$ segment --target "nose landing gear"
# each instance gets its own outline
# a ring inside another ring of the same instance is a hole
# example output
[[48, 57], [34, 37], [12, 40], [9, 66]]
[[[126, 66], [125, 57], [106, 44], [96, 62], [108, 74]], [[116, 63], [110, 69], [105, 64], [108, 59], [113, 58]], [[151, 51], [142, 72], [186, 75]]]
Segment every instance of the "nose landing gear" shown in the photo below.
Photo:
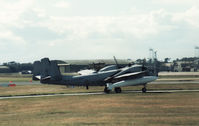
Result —
[[109, 94], [111, 90], [108, 89], [107, 86], [105, 86], [104, 91], [105, 93]]

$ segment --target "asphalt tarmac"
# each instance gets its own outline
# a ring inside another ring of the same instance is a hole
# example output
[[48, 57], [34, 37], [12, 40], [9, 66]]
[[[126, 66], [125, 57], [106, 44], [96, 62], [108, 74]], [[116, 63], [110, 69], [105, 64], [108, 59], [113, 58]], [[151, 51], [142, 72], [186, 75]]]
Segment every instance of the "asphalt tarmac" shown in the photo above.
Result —
[[189, 81], [183, 80], [178, 81], [180, 80], [174, 81], [168, 80], [170, 81], [154, 81], [150, 83], [147, 84], [199, 84], [199, 80], [193, 80]]
[[[154, 81], [150, 83], [147, 84], [199, 84], [199, 80], [194, 80], [188, 81], [184, 80], [180, 81], [174, 81], [168, 80], [170, 81]], [[0, 86], [11, 84], [22, 85], [28, 85], [37, 84], [41, 84], [40, 81], [34, 81], [30, 82], [11, 82], [13, 83], [5, 82], [0, 82]]]
[[[62, 94], [53, 94], [37, 95], [33, 95], [17, 96], [13, 96], [1, 97], [0, 95], [0, 101], [1, 99], [5, 99], [22, 98], [32, 98], [39, 97], [60, 96], [75, 96], [92, 95], [101, 95], [106, 93], [103, 92], [95, 92], [91, 93], [78, 93]], [[197, 80], [193, 81], [155, 81], [148, 84], [199, 84], [199, 81]], [[170, 93], [187, 92], [199, 92], [199, 90], [150, 90], [146, 92], [151, 93]], [[36, 84], [40, 84], [40, 82], [38, 81], [34, 81], [32, 82], [13, 82], [14, 84], [19, 85], [23, 85]], [[121, 93], [141, 93], [141, 91], [124, 91]], [[5, 85], [10, 83], [6, 82], [8, 83], [5, 82], [0, 82], [0, 86]]]
[[[45, 97], [60, 96], [78, 96], [93, 95], [104, 95], [102, 94], [106, 95], [104, 94], [109, 95], [103, 92], [94, 92], [92, 93], [78, 93], [62, 94], [53, 94], [37, 95], [32, 95], [12, 96], [0, 97], [0, 100], [5, 99], [13, 99], [28, 98], [32, 98], [41, 97]], [[199, 92], [199, 90], [152, 90], [150, 91], [150, 90], [146, 92], [148, 93], [173, 93], [188, 92], [186, 93], [195, 92]], [[124, 91], [121, 93], [142, 93], [142, 91]]]

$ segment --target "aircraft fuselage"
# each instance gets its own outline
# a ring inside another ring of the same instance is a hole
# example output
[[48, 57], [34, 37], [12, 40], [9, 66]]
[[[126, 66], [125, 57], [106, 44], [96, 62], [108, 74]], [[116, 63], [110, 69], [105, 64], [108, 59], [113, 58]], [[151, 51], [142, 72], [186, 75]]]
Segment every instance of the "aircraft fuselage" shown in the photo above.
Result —
[[121, 70], [110, 70], [112, 71], [108, 71], [97, 73], [95, 73], [88, 75], [71, 76], [63, 76], [62, 74], [61, 80], [47, 80], [46, 82], [44, 81], [41, 83], [52, 84], [66, 85], [83, 86], [105, 86], [106, 84], [106, 82], [104, 80], [108, 77], [112, 76], [119, 72]]

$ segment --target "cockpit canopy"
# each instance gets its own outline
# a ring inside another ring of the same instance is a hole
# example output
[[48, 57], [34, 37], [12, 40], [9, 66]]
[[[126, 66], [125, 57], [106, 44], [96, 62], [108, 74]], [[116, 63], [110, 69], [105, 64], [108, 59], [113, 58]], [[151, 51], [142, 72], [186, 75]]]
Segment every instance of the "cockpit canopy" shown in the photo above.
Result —
[[107, 66], [99, 70], [98, 72], [101, 72], [113, 70], [117, 69], [117, 66], [115, 65], [110, 65], [108, 66]]

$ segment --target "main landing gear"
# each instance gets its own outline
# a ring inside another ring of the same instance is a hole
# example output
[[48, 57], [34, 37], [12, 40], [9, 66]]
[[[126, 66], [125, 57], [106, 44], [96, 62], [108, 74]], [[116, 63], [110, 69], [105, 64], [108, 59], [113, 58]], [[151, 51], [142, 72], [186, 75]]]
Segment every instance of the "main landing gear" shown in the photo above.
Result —
[[142, 92], [145, 93], [146, 93], [147, 89], [146, 90], [146, 85], [144, 85], [143, 89], [142, 87]]
[[121, 91], [122, 91], [120, 87], [116, 87], [115, 90], [116, 93], [121, 93]]
[[[120, 87], [117, 87], [114, 89], [115, 93], [121, 93], [122, 91]], [[112, 91], [110, 90], [109, 90], [107, 86], [104, 88], [104, 92], [108, 94]]]

